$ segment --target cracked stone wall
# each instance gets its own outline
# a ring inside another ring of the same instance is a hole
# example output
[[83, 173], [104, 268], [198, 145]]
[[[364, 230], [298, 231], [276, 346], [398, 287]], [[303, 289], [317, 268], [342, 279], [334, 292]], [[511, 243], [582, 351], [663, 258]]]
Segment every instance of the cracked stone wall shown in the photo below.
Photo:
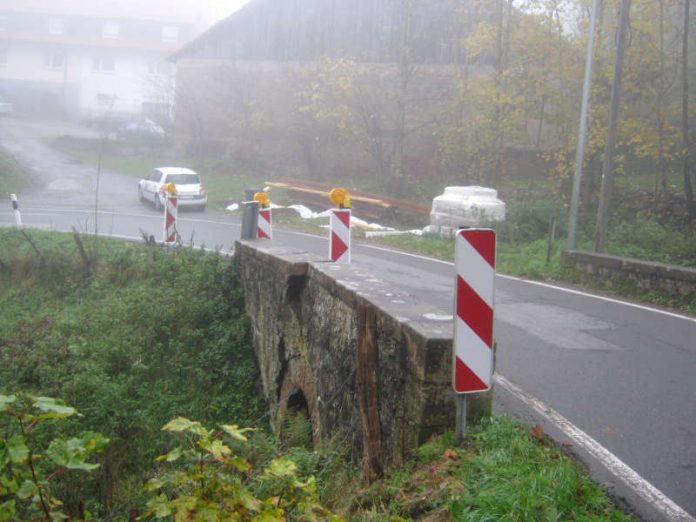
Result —
[[451, 390], [451, 338], [430, 336], [383, 310], [379, 304], [345, 284], [345, 278], [361, 276], [352, 265], [337, 267], [303, 252], [297, 253], [252, 242], [237, 242], [235, 256], [245, 294], [247, 312], [251, 321], [254, 346], [259, 362], [264, 393], [268, 402], [273, 430], [280, 432], [288, 401], [302, 392], [312, 424], [315, 443], [334, 435], [349, 445], [356, 457], [362, 460], [369, 475], [379, 476], [384, 468], [402, 463], [407, 454], [434, 433], [453, 428], [455, 418], [454, 395]]

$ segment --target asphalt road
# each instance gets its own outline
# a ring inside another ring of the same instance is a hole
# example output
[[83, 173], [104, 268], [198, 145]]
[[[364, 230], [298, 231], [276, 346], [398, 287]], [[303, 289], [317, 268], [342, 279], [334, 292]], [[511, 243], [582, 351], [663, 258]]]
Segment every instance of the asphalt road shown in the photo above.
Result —
[[[584, 460], [594, 476], [627, 502], [646, 520], [691, 520], [696, 513], [696, 319], [689, 317], [499, 275], [496, 281], [496, 335], [498, 350], [496, 408], [540, 425]], [[46, 229], [95, 231], [108, 236], [138, 238], [143, 232], [161, 238], [162, 218], [152, 207], [138, 203], [135, 179], [107, 171], [101, 174], [98, 220], [95, 216], [96, 173], [94, 167], [76, 163], [47, 147], [41, 139], [57, 132], [78, 133], [82, 130], [11, 120], [0, 121], [0, 144], [35, 173], [34, 185], [19, 195], [24, 225]], [[451, 331], [453, 267], [448, 263], [359, 244], [354, 247], [353, 263], [383, 282], [416, 299], [422, 306], [418, 313]], [[228, 251], [239, 236], [239, 223], [234, 216], [209, 211], [180, 213], [178, 227], [184, 242]], [[274, 242], [326, 256], [326, 238], [275, 230]], [[9, 205], [0, 208], [0, 225], [11, 226], [14, 218]], [[617, 461], [631, 467], [638, 479], [628, 477]], [[587, 435], [588, 443], [569, 428], [570, 423]], [[651, 493], [650, 484], [668, 499]], [[528, 394], [542, 402], [535, 408]], [[607, 452], [591, 451], [595, 444]]]

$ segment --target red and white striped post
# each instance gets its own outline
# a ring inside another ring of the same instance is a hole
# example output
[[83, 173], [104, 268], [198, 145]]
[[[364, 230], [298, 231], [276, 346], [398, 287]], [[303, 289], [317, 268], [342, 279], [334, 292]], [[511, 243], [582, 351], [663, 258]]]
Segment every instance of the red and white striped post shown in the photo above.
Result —
[[258, 226], [258, 238], [272, 240], [272, 221], [271, 208], [265, 209], [259, 209]]
[[457, 435], [458, 439], [464, 436], [466, 425], [466, 394], [488, 391], [491, 387], [493, 367], [493, 334], [495, 277], [496, 239], [495, 231], [488, 229], [465, 229], [458, 232], [455, 239], [456, 290], [453, 353], [453, 390], [459, 395], [457, 417]]
[[172, 245], [177, 243], [178, 235], [176, 224], [178, 212], [178, 200], [176, 188], [174, 184], [168, 184], [165, 188], [165, 193], [166, 197], [165, 201], [164, 222], [164, 239], [163, 241], [165, 245]]
[[270, 204], [270, 200], [267, 193], [262, 191], [255, 194], [253, 199], [259, 203], [257, 230], [257, 238], [272, 240], [272, 218]]
[[332, 209], [330, 216], [330, 230], [331, 232], [329, 257], [331, 261], [340, 264], [351, 264], [351, 234], [350, 229], [351, 209]]
[[331, 210], [330, 217], [330, 232], [329, 257], [332, 262], [339, 264], [351, 264], [351, 240], [350, 223], [351, 219], [350, 198], [348, 191], [342, 188], [335, 188], [329, 194], [329, 198], [338, 208]]

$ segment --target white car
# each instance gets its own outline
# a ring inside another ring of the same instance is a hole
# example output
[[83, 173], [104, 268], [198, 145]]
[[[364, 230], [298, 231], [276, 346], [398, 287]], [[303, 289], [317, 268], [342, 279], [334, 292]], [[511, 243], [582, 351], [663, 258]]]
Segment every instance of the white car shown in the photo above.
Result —
[[192, 169], [176, 167], [160, 167], [154, 169], [148, 178], [139, 180], [138, 194], [141, 201], [153, 203], [156, 210], [160, 211], [164, 208], [165, 200], [165, 185], [171, 183], [175, 184], [178, 196], [178, 207], [194, 208], [203, 211], [207, 203], [207, 192], [201, 183], [199, 175]]

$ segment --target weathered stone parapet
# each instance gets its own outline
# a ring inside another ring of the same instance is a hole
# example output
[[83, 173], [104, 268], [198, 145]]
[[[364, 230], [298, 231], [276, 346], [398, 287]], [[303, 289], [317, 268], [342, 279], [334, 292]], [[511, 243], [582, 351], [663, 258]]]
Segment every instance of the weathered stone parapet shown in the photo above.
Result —
[[574, 251], [563, 251], [561, 261], [565, 266], [578, 269], [585, 274], [605, 281], [610, 284], [617, 279], [623, 278], [632, 281], [642, 289], [662, 292], [674, 296], [686, 296], [696, 294], [696, 269], [615, 256], [590, 252]]
[[415, 298], [402, 295], [400, 299], [379, 297], [398, 294], [398, 289], [386, 292], [378, 278], [366, 276], [356, 265], [334, 265], [311, 254], [250, 242], [237, 242], [235, 252], [246, 299], [246, 309], [251, 321], [254, 346], [259, 362], [264, 391], [269, 404], [273, 429], [279, 433], [288, 405], [305, 405], [312, 423], [315, 442], [339, 434], [364, 461], [369, 475], [378, 476], [384, 467], [401, 463], [408, 453], [431, 434], [454, 427], [454, 395], [451, 389], [451, 335], [442, 335], [442, 329], [408, 319], [419, 308]]

